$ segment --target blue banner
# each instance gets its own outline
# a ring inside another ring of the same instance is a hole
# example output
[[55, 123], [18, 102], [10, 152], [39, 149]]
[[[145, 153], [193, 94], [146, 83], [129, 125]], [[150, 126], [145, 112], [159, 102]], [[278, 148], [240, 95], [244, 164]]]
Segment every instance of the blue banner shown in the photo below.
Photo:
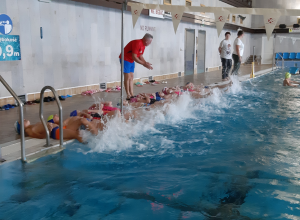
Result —
[[0, 35], [0, 61], [4, 61], [21, 60], [20, 42], [19, 35]]

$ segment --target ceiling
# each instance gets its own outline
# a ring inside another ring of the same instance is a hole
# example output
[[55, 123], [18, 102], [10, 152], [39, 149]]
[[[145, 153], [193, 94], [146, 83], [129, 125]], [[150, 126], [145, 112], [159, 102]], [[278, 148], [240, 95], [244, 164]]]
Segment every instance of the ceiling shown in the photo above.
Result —
[[252, 8], [252, 0], [219, 0], [221, 1], [228, 4], [233, 6], [236, 7], [245, 7]]

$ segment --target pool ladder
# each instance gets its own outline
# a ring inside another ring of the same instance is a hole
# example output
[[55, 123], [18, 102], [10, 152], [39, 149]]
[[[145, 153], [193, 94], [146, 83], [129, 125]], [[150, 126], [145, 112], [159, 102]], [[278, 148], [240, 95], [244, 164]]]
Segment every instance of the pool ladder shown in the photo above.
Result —
[[50, 144], [50, 136], [49, 131], [47, 126], [47, 122], [45, 121], [43, 116], [44, 98], [44, 93], [47, 89], [51, 90], [54, 96], [59, 109], [59, 122], [60, 142], [60, 146], [63, 147], [63, 121], [62, 110], [62, 106], [58, 96], [54, 88], [50, 86], [46, 86], [41, 90], [40, 97], [40, 119], [46, 131], [47, 136], [46, 139], [46, 143], [45, 147], [49, 147], [53, 145]]
[[[21, 160], [24, 162], [26, 162], [25, 146], [25, 142], [24, 125], [24, 118], [23, 109], [24, 103], [22, 102], [14, 91], [3, 78], [0, 74], [0, 80], [1, 82], [4, 86], [14, 98], [17, 102], [20, 108], [20, 119], [19, 117], [20, 122], [20, 126], [21, 144]], [[4, 162], [5, 160], [1, 158], [1, 148], [0, 150], [0, 162]]]
[[[54, 95], [57, 104], [59, 108], [59, 117], [60, 123], [59, 121], [60, 133], [60, 145], [62, 148], [63, 144], [63, 126], [62, 107], [59, 98], [54, 88], [50, 86], [46, 86], [41, 90], [40, 97], [40, 118], [43, 125], [46, 131], [47, 136], [46, 139], [46, 143], [45, 147], [49, 147], [53, 145], [50, 144], [50, 136], [48, 128], [43, 116], [44, 93], [47, 89], [51, 90]], [[0, 74], [0, 80], [1, 82], [15, 99], [17, 101], [20, 108], [20, 119], [19, 117], [20, 122], [20, 126], [21, 144], [21, 160], [26, 163], [25, 142], [24, 119], [24, 113], [23, 109], [24, 103], [22, 102], [14, 91], [3, 78]], [[5, 161], [1, 156], [1, 148], [0, 151], [0, 163]]]

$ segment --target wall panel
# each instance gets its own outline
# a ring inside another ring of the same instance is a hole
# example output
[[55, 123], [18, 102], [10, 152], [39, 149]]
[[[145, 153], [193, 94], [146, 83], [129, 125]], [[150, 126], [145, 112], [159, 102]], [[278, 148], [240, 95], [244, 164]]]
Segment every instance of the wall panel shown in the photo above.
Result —
[[[121, 14], [119, 10], [97, 6], [66, 0], [53, 0], [50, 4], [38, 2], [37, 0], [6, 0], [6, 10], [8, 15], [12, 17], [14, 24], [13, 34], [20, 34], [22, 60], [13, 62], [2, 62], [1, 72], [11, 71], [10, 79], [13, 88], [19, 94], [38, 92], [46, 85], [52, 85], [56, 89], [81, 86], [103, 82], [120, 81], [120, 69], [119, 56], [121, 49]], [[206, 27], [196, 24], [184, 22], [180, 23], [176, 34], [174, 33], [172, 20], [153, 18], [142, 15], [133, 30], [131, 12], [125, 12], [124, 39], [125, 44], [134, 39], [142, 38], [144, 34], [148, 32], [154, 36], [153, 43], [146, 48], [144, 56], [146, 60], [153, 64], [153, 70], [148, 70], [137, 64], [135, 76], [137, 78], [174, 73], [184, 71], [184, 37], [185, 29], [206, 30], [206, 67], [214, 67], [222, 65], [217, 51], [219, 43], [224, 37], [225, 30], [221, 32], [221, 37], [217, 37], [217, 30], [213, 27]], [[247, 33], [244, 40], [246, 47], [244, 59], [250, 54], [251, 35]], [[40, 25], [44, 31], [44, 38], [40, 40]], [[4, 89], [0, 86], [0, 98], [5, 95]], [[144, 27], [152, 27], [156, 30], [146, 31]], [[232, 42], [236, 36], [236, 32], [232, 32]], [[207, 0], [205, 4], [209, 5]]]

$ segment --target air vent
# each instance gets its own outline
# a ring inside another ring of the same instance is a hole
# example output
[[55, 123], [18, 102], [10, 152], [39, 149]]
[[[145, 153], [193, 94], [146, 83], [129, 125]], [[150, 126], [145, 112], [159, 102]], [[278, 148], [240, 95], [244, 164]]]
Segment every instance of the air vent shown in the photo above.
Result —
[[105, 89], [103, 90], [107, 89], [107, 84], [105, 83], [100, 83], [100, 89]]
[[19, 96], [18, 96], [20, 100], [24, 103], [28, 100], [27, 99], [26, 95], [21, 95]]
[[182, 73], [180, 72], [178, 72], [178, 77], [181, 77], [182, 75]]
[[149, 81], [153, 79], [153, 77], [151, 76], [149, 76]]

